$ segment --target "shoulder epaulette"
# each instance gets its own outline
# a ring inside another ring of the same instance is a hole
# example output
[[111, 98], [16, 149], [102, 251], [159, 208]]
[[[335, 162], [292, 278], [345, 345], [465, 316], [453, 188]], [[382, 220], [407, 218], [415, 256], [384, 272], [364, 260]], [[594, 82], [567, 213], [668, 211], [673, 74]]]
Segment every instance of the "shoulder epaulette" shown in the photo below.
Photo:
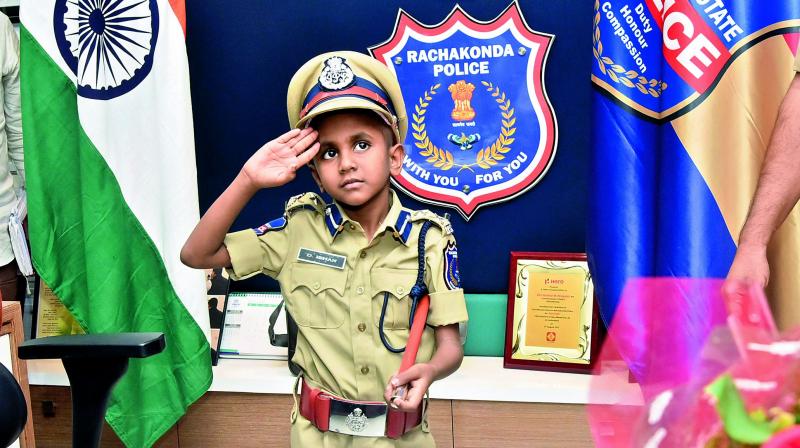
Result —
[[411, 220], [416, 221], [427, 220], [432, 222], [439, 227], [442, 231], [444, 235], [449, 235], [453, 233], [453, 229], [451, 224], [449, 220], [445, 217], [439, 215], [429, 210], [416, 210], [411, 212]]
[[310, 210], [322, 213], [324, 212], [325, 204], [321, 197], [317, 193], [309, 192], [291, 197], [287, 202], [286, 207], [286, 215], [288, 216], [300, 210]]

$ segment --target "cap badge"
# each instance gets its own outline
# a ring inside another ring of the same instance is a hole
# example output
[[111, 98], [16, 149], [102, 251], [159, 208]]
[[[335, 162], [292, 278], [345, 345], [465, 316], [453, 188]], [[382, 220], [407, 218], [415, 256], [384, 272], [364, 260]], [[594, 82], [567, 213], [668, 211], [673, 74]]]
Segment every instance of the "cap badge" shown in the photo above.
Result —
[[319, 78], [319, 83], [325, 90], [340, 90], [351, 86], [355, 80], [355, 76], [352, 70], [347, 64], [344, 58], [335, 56], [328, 59], [324, 62], [325, 66], [322, 71]]

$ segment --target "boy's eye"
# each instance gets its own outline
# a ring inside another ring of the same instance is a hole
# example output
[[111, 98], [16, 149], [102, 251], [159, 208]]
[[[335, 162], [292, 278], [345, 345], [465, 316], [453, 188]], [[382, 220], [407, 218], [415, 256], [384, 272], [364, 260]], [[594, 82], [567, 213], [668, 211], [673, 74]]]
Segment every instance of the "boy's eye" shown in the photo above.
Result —
[[322, 155], [322, 159], [327, 160], [334, 158], [337, 154], [337, 150], [331, 148], [323, 150]]
[[370, 148], [370, 144], [368, 142], [364, 141], [361, 141], [357, 142], [354, 149], [357, 151], [361, 152], [365, 151]]

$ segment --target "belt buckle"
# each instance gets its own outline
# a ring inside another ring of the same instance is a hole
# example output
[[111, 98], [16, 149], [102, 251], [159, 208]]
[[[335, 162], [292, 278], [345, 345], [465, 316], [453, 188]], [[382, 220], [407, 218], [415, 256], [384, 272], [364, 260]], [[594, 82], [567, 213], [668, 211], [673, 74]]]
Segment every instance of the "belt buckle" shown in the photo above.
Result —
[[380, 437], [385, 436], [387, 414], [388, 410], [386, 403], [376, 402], [352, 402], [343, 400], [331, 399], [330, 406], [329, 430], [338, 433], [357, 436]]

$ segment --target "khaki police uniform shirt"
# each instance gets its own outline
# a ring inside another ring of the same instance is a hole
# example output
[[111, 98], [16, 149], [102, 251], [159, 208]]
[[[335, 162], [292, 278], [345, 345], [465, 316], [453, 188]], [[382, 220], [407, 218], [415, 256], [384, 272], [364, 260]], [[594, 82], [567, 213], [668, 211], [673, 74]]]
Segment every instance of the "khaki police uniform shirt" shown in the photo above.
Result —
[[[428, 211], [413, 211], [403, 208], [396, 194], [391, 191], [392, 203], [387, 216], [370, 243], [359, 223], [349, 219], [336, 204], [325, 205], [319, 195], [308, 193], [291, 199], [284, 216], [261, 227], [228, 234], [224, 240], [232, 262], [231, 278], [240, 279], [263, 273], [278, 280], [289, 311], [298, 324], [297, 346], [293, 361], [302, 367], [304, 378], [312, 385], [344, 399], [383, 402], [383, 391], [391, 375], [398, 370], [402, 355], [389, 352], [382, 344], [379, 334], [379, 321], [385, 293], [389, 293], [383, 331], [393, 347], [401, 347], [406, 344], [411, 303], [408, 293], [416, 281], [418, 269], [418, 235], [424, 220], [434, 221], [425, 239], [425, 282], [430, 292], [430, 310], [416, 362], [427, 362], [435, 351], [433, 327], [467, 321], [465, 298], [458, 279], [455, 241], [448, 221]], [[434, 446], [426, 422], [397, 441], [319, 432], [307, 420], [293, 412], [292, 446], [371, 446]]]

